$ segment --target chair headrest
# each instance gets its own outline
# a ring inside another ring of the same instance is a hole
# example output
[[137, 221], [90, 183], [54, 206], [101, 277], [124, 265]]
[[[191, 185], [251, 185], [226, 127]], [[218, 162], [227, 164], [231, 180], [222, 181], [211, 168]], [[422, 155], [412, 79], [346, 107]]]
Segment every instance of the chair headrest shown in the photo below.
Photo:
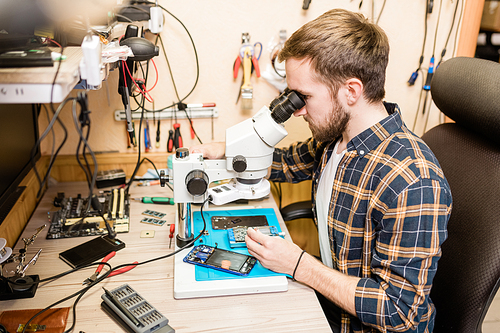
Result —
[[461, 126], [469, 129], [500, 145], [500, 63], [476, 58], [456, 57], [443, 62], [436, 70], [431, 83], [431, 93], [436, 106], [447, 116]]

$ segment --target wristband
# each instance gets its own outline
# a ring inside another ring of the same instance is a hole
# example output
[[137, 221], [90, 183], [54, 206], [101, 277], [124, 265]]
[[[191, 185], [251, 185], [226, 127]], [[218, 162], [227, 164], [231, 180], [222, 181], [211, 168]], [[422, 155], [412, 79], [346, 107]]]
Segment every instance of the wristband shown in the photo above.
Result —
[[296, 281], [295, 279], [295, 275], [301, 259], [303, 255], [303, 254], [307, 251], [303, 250], [300, 255], [298, 259], [297, 263], [293, 272], [293, 273], [292, 277], [294, 281]]

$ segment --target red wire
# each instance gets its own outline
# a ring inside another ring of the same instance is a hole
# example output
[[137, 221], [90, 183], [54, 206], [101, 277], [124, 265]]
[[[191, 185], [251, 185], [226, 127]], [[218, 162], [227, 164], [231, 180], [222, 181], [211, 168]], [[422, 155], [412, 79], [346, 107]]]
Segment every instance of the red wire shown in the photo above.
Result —
[[[154, 85], [148, 90], [143, 91], [146, 93], [148, 93], [154, 89], [157, 84], [158, 80], [158, 71], [155, 63], [153, 59], [151, 59], [152, 62], [155, 69], [156, 77]], [[143, 81], [145, 80], [136, 78], [135, 80], [138, 81], [140, 80]]]
[[59, 43], [52, 39], [48, 37], [46, 37], [47, 40], [55, 44], [60, 48], [62, 48], [62, 47]]
[[[132, 81], [139, 90], [142, 95], [151, 103], [153, 103], [153, 99], [152, 98], [147, 91], [144, 92], [137, 84], [135, 80], [132, 76], [130, 71], [126, 63], [127, 62], [122, 61], [123, 64], [125, 64], [125, 68], [126, 68], [128, 73], [132, 80]], [[149, 97], [149, 98], [145, 95], [147, 94]]]
[[[126, 75], [125, 71], [123, 71], [124, 80], [125, 88], [127, 88], [127, 84]], [[122, 60], [122, 67], [125, 68], [126, 66], [126, 64], [124, 60]]]
[[156, 77], [156, 79], [154, 85], [148, 90], [145, 91], [148, 93], [154, 89], [158, 81], [158, 72], [157, 68], [153, 59], [151, 59], [151, 63], [152, 62], [155, 69]]

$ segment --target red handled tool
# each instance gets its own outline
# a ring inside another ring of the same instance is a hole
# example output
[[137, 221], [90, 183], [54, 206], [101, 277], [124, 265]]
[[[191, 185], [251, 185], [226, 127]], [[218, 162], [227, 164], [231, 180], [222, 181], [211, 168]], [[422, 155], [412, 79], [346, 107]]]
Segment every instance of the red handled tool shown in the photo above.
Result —
[[[94, 282], [95, 282], [101, 271], [104, 266], [104, 264], [100, 264], [97, 268], [95, 272], [95, 273], [85, 280], [82, 284], [85, 285], [89, 285]], [[124, 273], [136, 267], [137, 262], [136, 260], [133, 264], [114, 271], [109, 274], [108, 277], [110, 277]], [[101, 260], [102, 263], [106, 263], [117, 254], [116, 253], [115, 251], [112, 251]]]
[[174, 134], [173, 130], [169, 130], [169, 135], [167, 145], [167, 152], [169, 152], [169, 153], [173, 151], [174, 143]]
[[180, 124], [178, 123], [174, 123], [173, 126], [175, 132], [174, 133], [174, 145], [176, 149], [183, 147], [182, 137], [180, 131]]
[[175, 224], [171, 224], [170, 227], [170, 232], [169, 236], [170, 240], [169, 244], [169, 248], [171, 248], [172, 242], [172, 240], [174, 236], [175, 228]]

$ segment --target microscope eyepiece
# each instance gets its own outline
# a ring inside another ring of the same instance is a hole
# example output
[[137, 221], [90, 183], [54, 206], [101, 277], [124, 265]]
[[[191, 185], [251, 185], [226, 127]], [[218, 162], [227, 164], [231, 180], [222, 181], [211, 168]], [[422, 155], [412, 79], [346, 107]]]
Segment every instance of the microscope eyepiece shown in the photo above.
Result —
[[284, 92], [270, 103], [271, 117], [278, 123], [282, 123], [289, 119], [294, 112], [300, 109], [305, 106], [305, 102], [301, 94], [295, 91], [286, 88]]

